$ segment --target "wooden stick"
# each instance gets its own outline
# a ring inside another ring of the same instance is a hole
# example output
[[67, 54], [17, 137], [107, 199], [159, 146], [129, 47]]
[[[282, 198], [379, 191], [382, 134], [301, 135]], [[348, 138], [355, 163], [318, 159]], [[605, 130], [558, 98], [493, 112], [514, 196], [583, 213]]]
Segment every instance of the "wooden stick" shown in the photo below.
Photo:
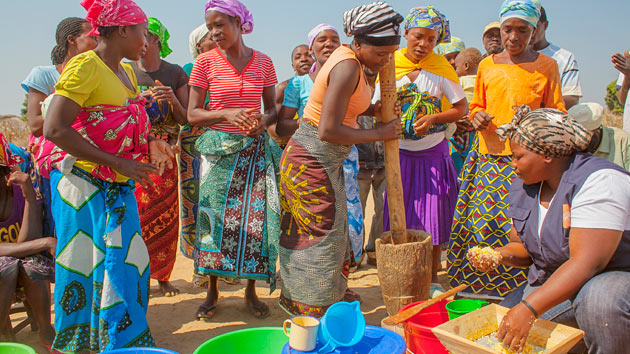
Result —
[[[397, 244], [403, 244], [407, 242], [406, 221], [401, 176], [399, 153], [399, 140], [393, 140], [385, 141], [385, 145], [384, 149], [388, 203], [390, 222], [390, 228], [392, 235], [392, 243]], [[393, 55], [388, 64], [379, 73], [382, 109], [381, 110], [383, 124], [398, 118], [394, 113], [394, 109], [397, 98], [396, 91], [395, 62]]]
[[435, 304], [468, 288], [468, 285], [462, 284], [457, 287], [450, 290], [434, 298], [414, 306], [387, 318], [383, 320], [383, 323], [392, 326], [398, 325], [398, 324], [406, 321], [412, 317], [419, 313], [423, 310]]

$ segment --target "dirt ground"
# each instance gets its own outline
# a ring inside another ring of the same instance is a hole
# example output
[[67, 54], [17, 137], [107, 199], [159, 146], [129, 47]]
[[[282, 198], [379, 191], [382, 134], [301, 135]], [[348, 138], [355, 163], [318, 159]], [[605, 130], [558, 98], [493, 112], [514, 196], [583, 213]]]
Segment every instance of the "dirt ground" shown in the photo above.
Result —
[[[158, 289], [157, 282], [152, 280], [149, 307], [147, 316], [152, 333], [158, 347], [170, 349], [182, 354], [189, 354], [206, 341], [223, 333], [246, 328], [268, 326], [280, 326], [290, 316], [278, 306], [279, 289], [269, 295], [269, 288], [266, 283], [258, 282], [257, 292], [261, 298], [270, 308], [270, 316], [265, 319], [256, 319], [248, 310], [243, 299], [246, 280], [240, 285], [230, 285], [219, 281], [220, 298], [215, 315], [209, 322], [197, 321], [194, 317], [195, 311], [205, 297], [205, 289], [198, 288], [191, 284], [193, 264], [191, 260], [178, 253], [171, 281], [182, 292], [174, 297], [163, 297]], [[367, 324], [378, 326], [387, 315], [383, 302], [376, 268], [368, 265], [364, 262], [357, 272], [351, 274], [349, 286], [361, 296], [363, 303], [361, 307], [365, 315]], [[18, 341], [32, 346], [39, 353], [45, 353], [38, 343], [38, 336], [27, 328], [18, 333]], [[14, 326], [25, 318], [17, 313], [11, 317]], [[365, 229], [370, 230], [372, 213], [367, 212]], [[441, 282], [446, 287], [446, 277], [443, 272], [439, 274]], [[373, 210], [370, 195], [367, 210]]]

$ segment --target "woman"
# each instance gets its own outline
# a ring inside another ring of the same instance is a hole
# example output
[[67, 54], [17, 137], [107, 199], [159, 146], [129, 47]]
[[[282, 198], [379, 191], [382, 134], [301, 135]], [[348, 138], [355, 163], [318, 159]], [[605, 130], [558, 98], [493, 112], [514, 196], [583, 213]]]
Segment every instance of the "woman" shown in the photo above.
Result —
[[[432, 237], [432, 282], [438, 287], [437, 273], [441, 260], [441, 246], [449, 241], [453, 212], [457, 196], [457, 174], [448, 150], [448, 141], [446, 135], [447, 124], [455, 122], [467, 114], [468, 108], [464, 92], [459, 83], [457, 74], [445, 58], [433, 52], [434, 47], [439, 43], [451, 41], [449, 20], [433, 6], [412, 8], [406, 20], [405, 31], [407, 47], [396, 52], [396, 83], [403, 106], [403, 123], [405, 127], [405, 136], [400, 142], [400, 160], [407, 229], [427, 231]], [[390, 231], [389, 207], [386, 197], [383, 230]], [[376, 96], [380, 95], [380, 84]], [[451, 107], [442, 111], [441, 107]]]
[[[51, 171], [52, 207], [58, 238], [55, 279], [55, 327], [57, 331], [53, 348], [63, 352], [100, 352], [126, 347], [145, 347], [154, 345], [146, 318], [149, 282], [149, 256], [142, 237], [136, 199], [133, 193], [135, 181], [146, 187], [153, 184], [149, 174], [158, 174], [167, 167], [171, 168], [173, 155], [168, 144], [149, 135], [150, 124], [132, 67], [120, 60], [139, 60], [147, 45], [147, 16], [132, 0], [84, 0], [81, 4], [87, 11], [87, 19], [92, 25], [94, 35], [100, 36], [97, 48], [76, 56], [66, 65], [59, 81], [45, 120], [44, 133], [52, 152], [46, 162]], [[141, 162], [145, 154], [150, 154], [152, 165]]]
[[[620, 353], [628, 351], [630, 327], [630, 257], [630, 173], [610, 162], [582, 152], [587, 149], [592, 133], [564, 113], [553, 109], [530, 110], [526, 105], [517, 110], [513, 122], [497, 129], [497, 134], [503, 139], [509, 139], [513, 155], [511, 164], [517, 176], [511, 187], [508, 213], [512, 220], [510, 243], [497, 249], [502, 265], [525, 268], [529, 266], [528, 282], [523, 295], [503, 319], [497, 335], [505, 346], [517, 351], [522, 351], [533, 321], [538, 317], [576, 327], [585, 331], [584, 340], [589, 353]], [[473, 265], [483, 273], [491, 269], [473, 261]]]
[[0, 265], [0, 318], [3, 322], [0, 326], [0, 338], [4, 341], [15, 341], [13, 334], [3, 325], [8, 316], [18, 287], [23, 287], [28, 302], [32, 308], [35, 321], [39, 327], [39, 342], [49, 350], [54, 340], [55, 332], [51, 324], [50, 299], [50, 282], [54, 277], [54, 261], [44, 253], [48, 251], [54, 257], [56, 241], [53, 237], [42, 237], [42, 213], [41, 206], [30, 178], [25, 170], [20, 171], [19, 163], [26, 162], [20, 155], [13, 153], [3, 134], [0, 132], [0, 206]]
[[[186, 112], [188, 101], [188, 77], [179, 65], [172, 64], [162, 59], [169, 55], [172, 51], [168, 45], [169, 33], [165, 26], [156, 18], [150, 17], [148, 21], [148, 46], [139, 61], [130, 63], [136, 76], [139, 89], [148, 101], [146, 110], [151, 123], [151, 134], [154, 138], [164, 140], [175, 148], [178, 138], [179, 126], [187, 123]], [[176, 168], [168, 168], [160, 175], [151, 175], [156, 188], [144, 189], [141, 184], [136, 185], [135, 193], [138, 204], [143, 238], [147, 246], [151, 262], [151, 272], [150, 277], [157, 280], [162, 294], [168, 297], [174, 296], [180, 292], [169, 281], [175, 263], [179, 231], [178, 186], [178, 174]]]
[[[178, 145], [181, 151], [179, 155], [179, 179], [180, 237], [180, 250], [184, 256], [192, 259], [196, 234], [197, 215], [199, 198], [200, 160], [200, 154], [194, 147], [197, 140], [205, 128], [187, 123], [180, 129]], [[213, 41], [205, 22], [189, 34], [189, 47], [194, 61], [201, 54], [216, 48], [216, 43]], [[193, 275], [193, 283], [198, 286], [207, 287], [207, 282], [197, 275]], [[183, 69], [189, 77], [195, 61], [184, 65]], [[208, 98], [204, 104], [208, 105]]]
[[382, 140], [397, 139], [401, 133], [400, 121], [396, 120], [371, 130], [358, 130], [357, 119], [358, 114], [375, 115], [370, 103], [373, 91], [363, 72], [363, 65], [376, 73], [385, 66], [400, 42], [399, 24], [404, 19], [383, 1], [352, 8], [344, 14], [344, 26], [346, 34], [355, 37], [350, 47], [339, 46], [330, 56], [319, 72], [310, 95], [297, 131], [293, 135], [283, 153], [281, 161], [281, 180], [280, 189], [283, 212], [280, 241], [280, 265], [282, 277], [282, 291], [279, 304], [288, 312], [294, 314], [305, 314], [321, 317], [329, 306], [343, 299], [347, 289], [347, 280], [351, 247], [348, 234], [347, 205], [344, 186], [343, 161], [347, 158], [353, 144]]
[[[298, 119], [303, 116], [303, 112], [314, 84], [315, 78], [333, 51], [341, 45], [338, 32], [334, 26], [327, 24], [319, 24], [308, 33], [308, 49], [317, 61], [312, 72], [299, 76], [295, 76], [289, 82], [284, 92], [284, 101], [279, 113], [279, 124], [283, 124], [280, 128], [276, 127], [276, 131], [285, 142], [292, 136], [298, 126]], [[363, 245], [363, 218], [357, 177], [359, 168], [358, 162], [358, 151], [354, 145], [344, 164], [345, 189], [348, 201], [348, 211], [349, 229], [353, 252], [353, 269], [357, 269], [362, 259]]]
[[[191, 90], [188, 119], [191, 124], [207, 128], [195, 145], [202, 157], [198, 220], [194, 254], [195, 273], [211, 276], [205, 301], [197, 308], [196, 319], [210, 319], [214, 314], [218, 298], [217, 277], [248, 280], [244, 298], [249, 310], [257, 319], [269, 316], [269, 307], [258, 299], [255, 287], [256, 279], [275, 283], [276, 244], [279, 233], [279, 206], [275, 167], [280, 154], [279, 147], [270, 145], [265, 129], [276, 121], [275, 96], [274, 88], [277, 81], [272, 61], [264, 54], [246, 46], [241, 36], [253, 31], [253, 16], [245, 6], [237, 0], [209, 0], [206, 4], [206, 23], [212, 37], [218, 47], [198, 57], [191, 74], [190, 84]], [[208, 93], [211, 103], [205, 108], [204, 101]], [[264, 113], [261, 113], [261, 98], [264, 104]]]
[[53, 65], [35, 67], [21, 85], [28, 95], [27, 112], [28, 123], [31, 131], [29, 138], [29, 149], [35, 162], [37, 175], [36, 184], [37, 189], [44, 199], [43, 209], [44, 213], [44, 224], [43, 235], [54, 236], [54, 223], [50, 207], [51, 203], [51, 197], [49, 171], [43, 166], [44, 158], [50, 152], [41, 150], [44, 141], [43, 134], [43, 126], [44, 118], [42, 112], [42, 103], [51, 95], [63, 69], [69, 60], [76, 55], [95, 48], [97, 43], [93, 36], [88, 36], [92, 28], [89, 22], [82, 18], [70, 17], [61, 21], [57, 27], [56, 34], [56, 44], [52, 51], [51, 56]]
[[461, 185], [456, 206], [451, 239], [447, 256], [449, 282], [453, 285], [468, 284], [467, 295], [501, 298], [526, 282], [525, 270], [502, 266], [495, 271], [486, 274], [475, 271], [466, 258], [466, 250], [477, 245], [498, 247], [507, 244], [510, 230], [509, 219], [506, 215], [509, 188], [515, 172], [510, 166], [512, 154], [508, 143], [500, 141], [495, 131], [497, 127], [510, 121], [514, 114], [514, 107], [525, 103], [534, 109], [542, 107], [564, 110], [557, 64], [553, 59], [534, 51], [529, 44], [540, 14], [540, 3], [536, 0], [506, 0], [500, 8], [501, 33], [505, 51], [485, 58], [479, 65], [473, 101], [470, 105], [472, 125], [477, 131], [478, 142], [469, 154], [460, 178]]
[[465, 43], [459, 38], [452, 35], [450, 42], [446, 42], [438, 44], [436, 48], [437, 54], [444, 56], [448, 61], [451, 66], [455, 69], [456, 68], [455, 61], [460, 52], [466, 49]]

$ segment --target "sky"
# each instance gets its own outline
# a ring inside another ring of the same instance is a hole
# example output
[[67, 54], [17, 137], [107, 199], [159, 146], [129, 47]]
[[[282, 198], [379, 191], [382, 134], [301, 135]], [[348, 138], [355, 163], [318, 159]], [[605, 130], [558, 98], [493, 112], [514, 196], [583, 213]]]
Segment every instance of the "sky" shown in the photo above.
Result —
[[[546, 38], [551, 42], [572, 52], [578, 60], [584, 96], [581, 102], [594, 101], [604, 104], [605, 86], [619, 76], [609, 60], [612, 54], [630, 49], [630, 27], [626, 25], [630, 11], [630, 0], [542, 0], [547, 11], [550, 23]], [[16, 1], [2, 0], [0, 15], [0, 31], [3, 50], [0, 56], [0, 66], [2, 73], [0, 83], [0, 114], [19, 114], [25, 93], [19, 85], [34, 66], [51, 65], [50, 53], [54, 45], [56, 25], [64, 18], [72, 16], [85, 17], [85, 11], [76, 0], [42, 0]], [[370, 1], [344, 0], [244, 0], [254, 17], [254, 33], [244, 36], [245, 44], [268, 55], [273, 59], [279, 82], [292, 76], [290, 53], [295, 46], [305, 42], [309, 30], [319, 23], [328, 22], [343, 31], [342, 21], [343, 11]], [[430, 2], [403, 0], [390, 0], [390, 4], [405, 17], [410, 8], [432, 4], [448, 17], [453, 35], [462, 38], [467, 46], [482, 49], [481, 38], [482, 30], [486, 24], [497, 19], [497, 12], [503, 0], [434, 0]], [[165, 60], [182, 65], [192, 61], [188, 47], [188, 34], [204, 21], [204, 0], [136, 0], [148, 15], [160, 19], [172, 34], [169, 43], [174, 52]]]

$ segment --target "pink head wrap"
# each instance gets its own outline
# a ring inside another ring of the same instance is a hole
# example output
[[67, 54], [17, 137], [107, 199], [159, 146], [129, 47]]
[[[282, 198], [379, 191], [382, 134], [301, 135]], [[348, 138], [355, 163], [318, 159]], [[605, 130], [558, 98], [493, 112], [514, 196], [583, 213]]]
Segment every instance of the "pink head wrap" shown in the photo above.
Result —
[[86, 20], [92, 24], [92, 31], [87, 35], [99, 35], [98, 26], [129, 26], [138, 24], [148, 22], [148, 18], [141, 8], [133, 0], [82, 0], [81, 4], [87, 11]]
[[241, 25], [243, 34], [250, 34], [253, 30], [253, 16], [244, 4], [237, 0], [208, 0], [205, 6], [205, 13], [211, 11], [215, 11], [220, 12], [229, 16], [235, 17], [239, 17], [241, 20]]
[[308, 43], [309, 49], [312, 49], [313, 44], [318, 35], [322, 32], [326, 30], [331, 30], [337, 33], [338, 34], [339, 33], [337, 29], [333, 26], [329, 24], [323, 23], [322, 23], [313, 28], [308, 34]]

